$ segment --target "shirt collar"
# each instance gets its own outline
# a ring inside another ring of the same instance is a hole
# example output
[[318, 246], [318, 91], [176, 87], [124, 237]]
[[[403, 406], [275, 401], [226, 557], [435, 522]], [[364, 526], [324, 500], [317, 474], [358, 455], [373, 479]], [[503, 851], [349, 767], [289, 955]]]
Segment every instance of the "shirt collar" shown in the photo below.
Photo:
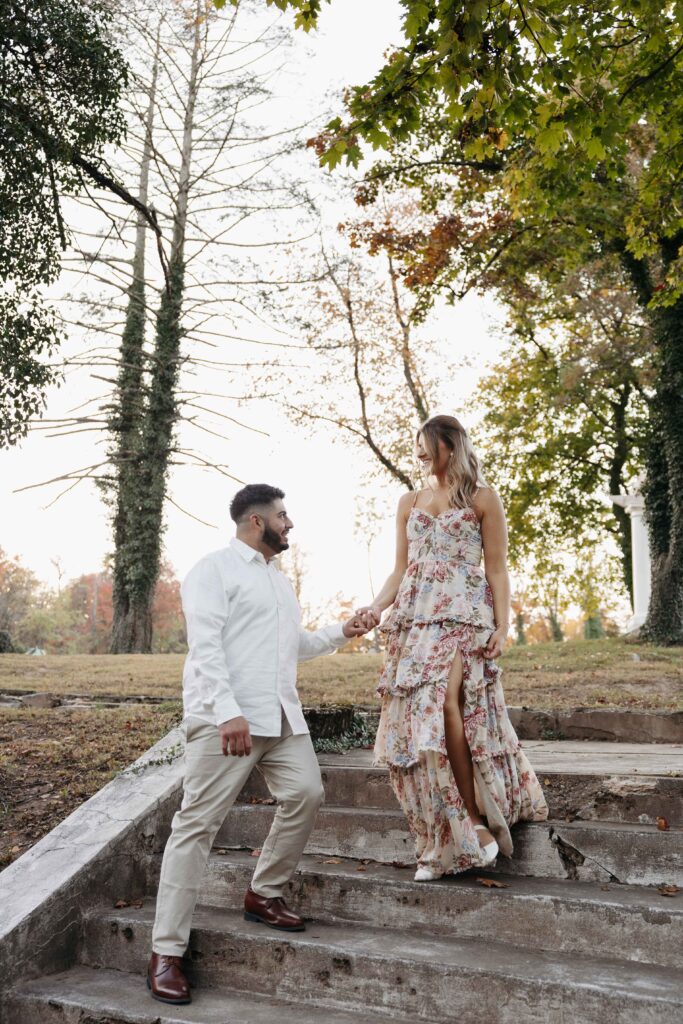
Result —
[[258, 561], [263, 564], [268, 565], [262, 553], [258, 551], [235, 536], [230, 542], [230, 547], [238, 553], [243, 558], [245, 562], [250, 562], [254, 560]]

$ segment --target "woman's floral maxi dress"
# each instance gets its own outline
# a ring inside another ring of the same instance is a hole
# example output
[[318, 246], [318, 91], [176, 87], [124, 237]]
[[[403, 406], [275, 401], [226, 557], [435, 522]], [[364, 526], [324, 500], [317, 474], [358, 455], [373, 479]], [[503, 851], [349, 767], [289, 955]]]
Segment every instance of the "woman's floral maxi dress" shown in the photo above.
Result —
[[482, 544], [479, 521], [473, 508], [452, 508], [435, 517], [413, 506], [408, 521], [409, 562], [389, 618], [381, 628], [387, 635], [386, 661], [377, 692], [383, 701], [375, 747], [375, 766], [389, 766], [392, 785], [405, 814], [415, 843], [418, 863], [440, 875], [482, 865], [480, 842], [456, 785], [447, 755], [444, 727], [444, 703], [451, 666], [459, 649], [463, 665], [464, 727], [472, 757], [478, 806], [504, 855], [513, 853], [509, 827], [518, 820], [544, 820], [549, 813], [539, 782], [520, 746], [506, 710], [497, 662], [485, 659], [482, 651], [495, 627], [492, 596], [481, 565]]

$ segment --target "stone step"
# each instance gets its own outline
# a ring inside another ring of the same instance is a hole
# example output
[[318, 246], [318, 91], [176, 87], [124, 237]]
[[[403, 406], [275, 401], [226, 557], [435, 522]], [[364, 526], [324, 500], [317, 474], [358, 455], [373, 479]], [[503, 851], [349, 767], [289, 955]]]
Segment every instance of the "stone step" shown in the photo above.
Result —
[[[540, 775], [552, 819], [602, 820], [656, 825], [656, 817], [665, 817], [671, 826], [683, 825], [683, 777], [586, 773], [547, 769]], [[321, 756], [321, 771], [328, 805], [395, 810], [398, 806], [386, 770], [341, 761], [330, 763]], [[268, 800], [270, 795], [262, 775], [257, 769], [251, 775], [239, 798], [240, 804]]]
[[[568, 1020], [578, 1024], [650, 1024], [656, 1021], [682, 1019], [683, 997], [677, 971], [604, 958], [545, 952], [523, 947], [523, 937], [514, 945], [436, 935], [409, 929], [396, 930], [315, 922], [303, 933], [287, 934], [245, 921], [240, 913], [199, 906], [195, 914], [188, 961], [193, 978], [205, 990], [221, 986], [278, 998], [301, 1000], [303, 994], [322, 1005], [340, 1009], [395, 1012], [411, 1019], [448, 1024], [465, 1020], [494, 1020], [499, 1024], [546, 1024]], [[151, 903], [139, 909], [103, 910], [88, 916], [84, 924], [83, 963], [94, 968], [113, 968], [143, 977], [149, 954], [154, 907]]]
[[[654, 826], [603, 822], [549, 822], [521, 823], [513, 828], [514, 851], [511, 858], [498, 857], [497, 869], [506, 873], [552, 878], [644, 885], [671, 883], [683, 886], [683, 830], [660, 831]], [[338, 807], [323, 805], [305, 852], [312, 854], [374, 860], [383, 863], [414, 862], [414, 848], [403, 814], [399, 811]], [[216, 837], [216, 846], [239, 849], [261, 848], [269, 829], [275, 809], [270, 805], [234, 805]]]
[[[341, 921], [399, 929], [432, 929], [440, 934], [516, 943], [521, 935], [527, 945], [564, 954], [573, 952], [602, 955], [607, 949], [614, 958], [683, 968], [683, 947], [678, 939], [683, 932], [683, 900], [663, 896], [651, 888], [528, 878], [523, 876], [497, 876], [485, 871], [453, 876], [429, 883], [414, 882], [413, 871], [337, 858], [304, 857], [286, 896], [302, 915], [315, 921]], [[254, 869], [255, 859], [247, 853], [211, 854], [199, 898], [202, 905], [240, 911]], [[501, 881], [507, 888], [488, 888], [476, 879]]]
[[[244, 1024], [321, 1024], [321, 1008], [312, 1002], [291, 1002], [235, 991], [228, 985], [220, 990], [194, 989], [192, 1005], [174, 1007], [151, 999], [142, 975], [128, 976], [118, 971], [78, 966], [64, 973], [44, 977], [28, 983], [7, 995], [2, 1024], [225, 1024], [230, 1021]], [[325, 1008], [325, 1024], [369, 1024], [388, 1020], [386, 1014], [343, 1011]]]

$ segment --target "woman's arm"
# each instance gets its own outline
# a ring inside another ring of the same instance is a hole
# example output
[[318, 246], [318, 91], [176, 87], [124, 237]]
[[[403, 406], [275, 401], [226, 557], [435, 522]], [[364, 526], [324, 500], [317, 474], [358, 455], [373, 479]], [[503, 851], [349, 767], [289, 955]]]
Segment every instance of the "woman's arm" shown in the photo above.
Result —
[[480, 523], [483, 547], [485, 575], [491, 589], [493, 600], [494, 619], [496, 627], [484, 650], [485, 658], [496, 658], [501, 654], [509, 631], [510, 607], [510, 584], [507, 566], [507, 554], [508, 538], [505, 514], [501, 500], [497, 493], [490, 488], [482, 488], [478, 493], [475, 503], [476, 510], [480, 516]]
[[408, 544], [406, 524], [415, 496], [414, 492], [408, 492], [399, 499], [396, 518], [396, 554], [394, 568], [372, 603], [357, 610], [365, 625], [371, 628], [379, 623], [383, 611], [393, 603], [406, 570], [408, 562]]

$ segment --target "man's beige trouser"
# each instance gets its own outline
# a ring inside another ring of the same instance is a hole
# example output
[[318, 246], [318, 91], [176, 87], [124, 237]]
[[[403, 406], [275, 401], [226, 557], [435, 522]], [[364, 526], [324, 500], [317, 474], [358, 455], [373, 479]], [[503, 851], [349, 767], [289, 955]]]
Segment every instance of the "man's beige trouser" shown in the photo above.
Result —
[[186, 764], [182, 805], [172, 820], [172, 831], [165, 849], [161, 871], [152, 944], [154, 952], [165, 955], [184, 955], [188, 943], [192, 916], [209, 854], [216, 834], [254, 767], [258, 765], [273, 796], [278, 802], [275, 818], [258, 860], [252, 882], [253, 891], [265, 897], [281, 897], [285, 886], [295, 872], [324, 795], [318, 762], [309, 734], [294, 735], [283, 713], [282, 735], [274, 738], [253, 736], [251, 754], [243, 757], [223, 755], [217, 728], [196, 718], [186, 719]]

